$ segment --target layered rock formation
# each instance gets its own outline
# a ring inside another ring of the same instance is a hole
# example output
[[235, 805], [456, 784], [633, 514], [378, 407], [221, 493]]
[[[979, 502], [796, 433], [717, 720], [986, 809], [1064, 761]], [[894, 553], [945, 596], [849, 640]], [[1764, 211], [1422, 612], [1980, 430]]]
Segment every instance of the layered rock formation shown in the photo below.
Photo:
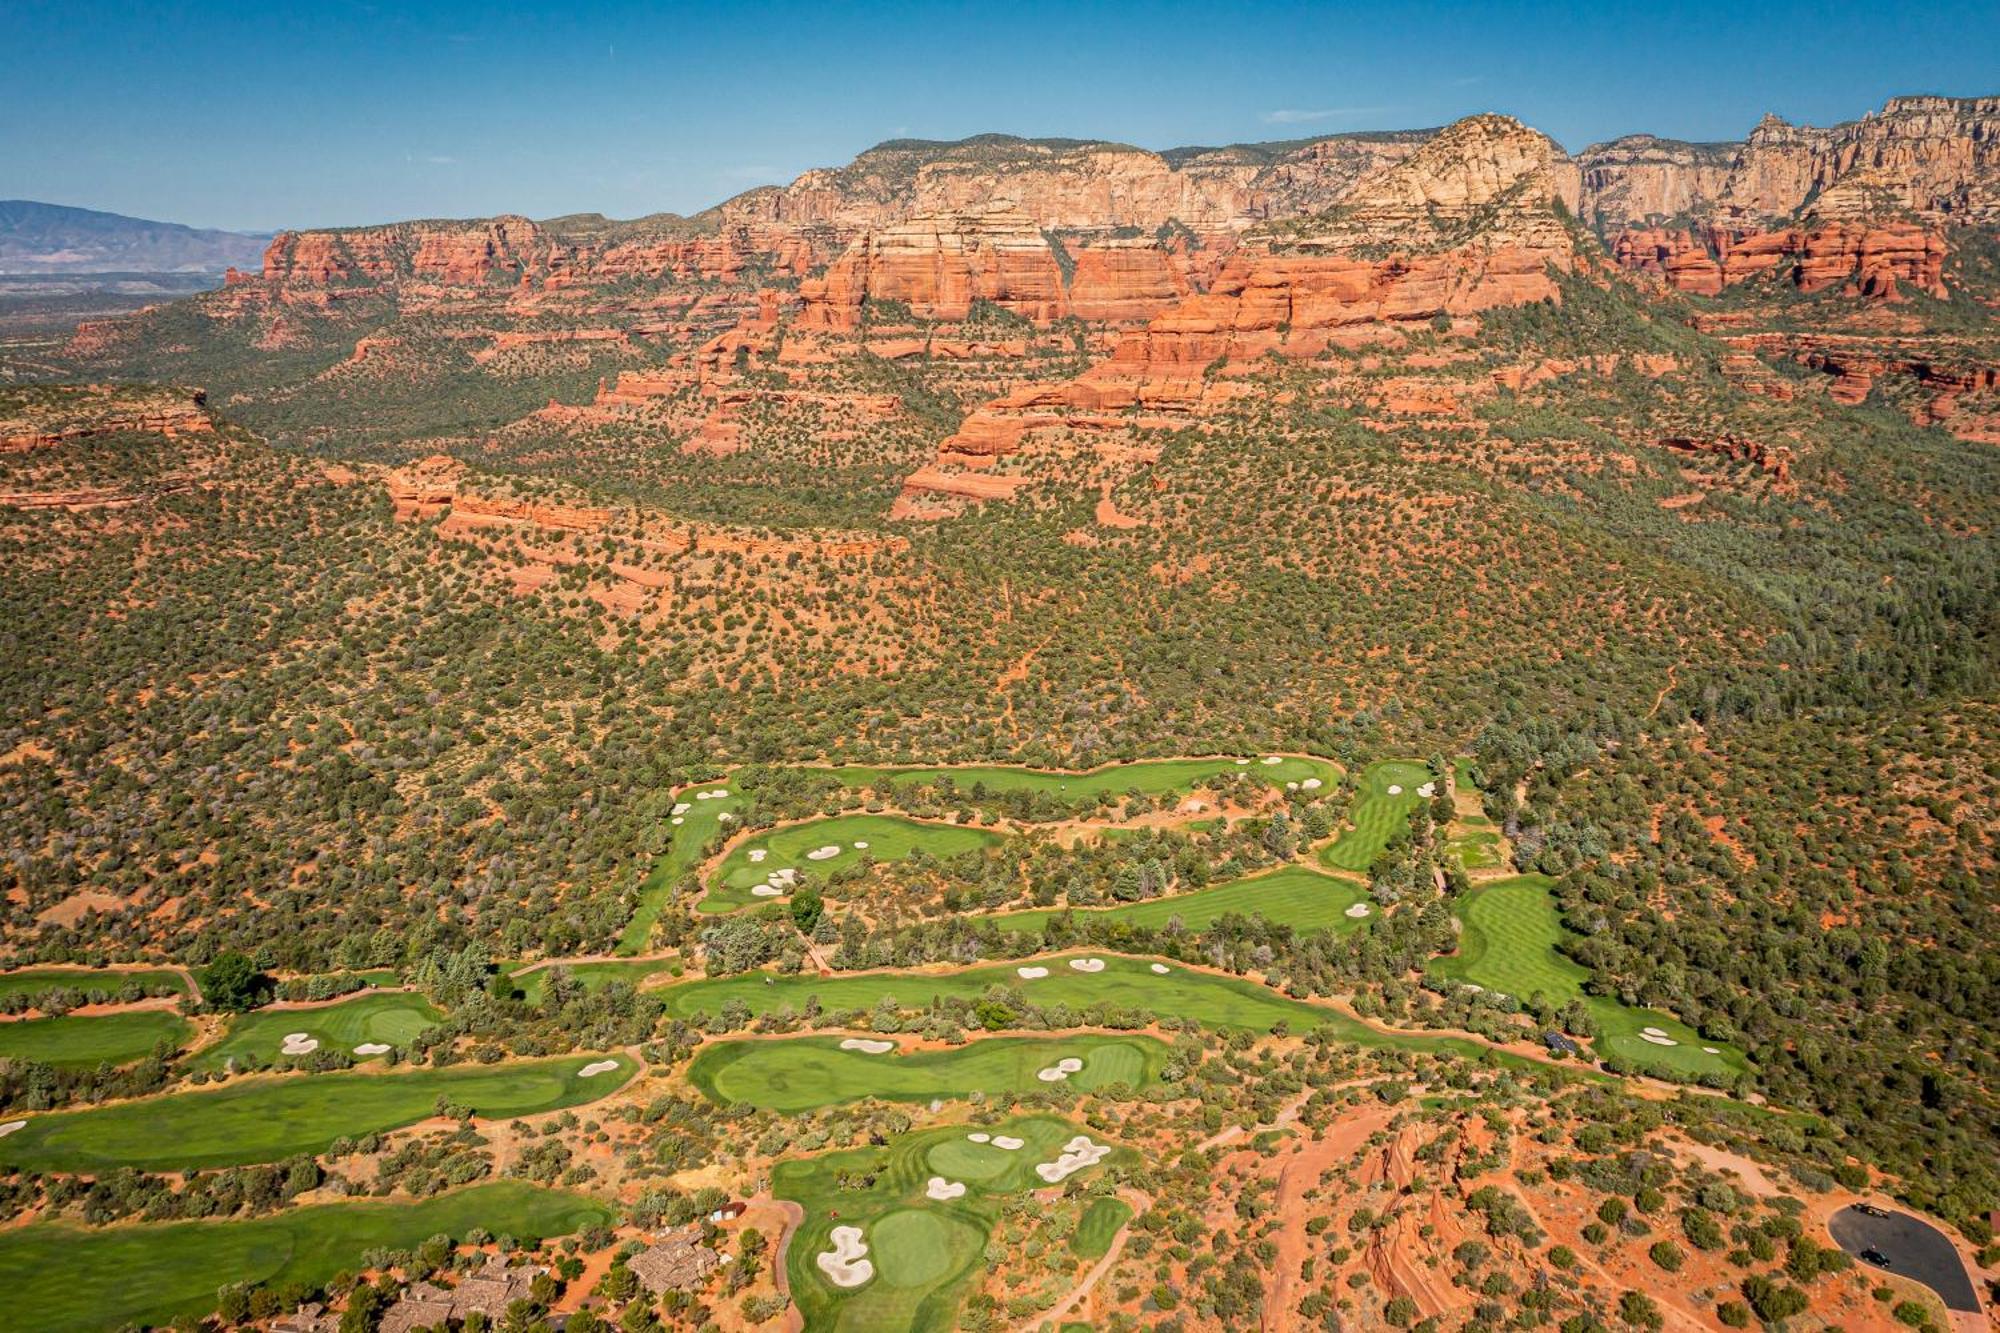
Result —
[[1677, 290], [1703, 296], [1717, 295], [1728, 285], [1782, 274], [1789, 285], [1806, 294], [1838, 287], [1867, 298], [1892, 299], [1904, 285], [1934, 296], [1948, 296], [1942, 275], [1948, 247], [1942, 235], [1912, 222], [1877, 224], [1831, 222], [1809, 227], [1790, 227], [1768, 232], [1734, 233], [1713, 229], [1637, 229], [1618, 233], [1611, 241], [1612, 257], [1629, 270], [1656, 275]]

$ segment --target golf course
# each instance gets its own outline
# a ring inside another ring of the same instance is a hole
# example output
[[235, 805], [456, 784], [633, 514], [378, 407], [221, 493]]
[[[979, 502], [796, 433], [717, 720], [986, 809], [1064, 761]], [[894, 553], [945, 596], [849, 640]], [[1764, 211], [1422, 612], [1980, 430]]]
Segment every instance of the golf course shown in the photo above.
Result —
[[789, 892], [789, 884], [816, 881], [868, 858], [878, 861], [902, 860], [918, 850], [940, 859], [1000, 844], [1002, 835], [979, 828], [886, 815], [857, 814], [837, 816], [784, 826], [747, 840], [732, 849], [710, 881], [709, 893], [698, 906], [703, 912], [726, 912]]
[[[670, 971], [674, 964], [664, 961], [634, 960], [630, 961], [597, 961], [559, 964], [537, 968], [533, 971], [511, 971], [508, 976], [524, 1001], [532, 1005], [541, 1005], [548, 979], [558, 965], [587, 990], [593, 990], [615, 981], [623, 981], [638, 989], [651, 976]], [[507, 971], [509, 965], [502, 965], [502, 971]]]
[[[808, 1330], [906, 1330], [939, 1333], [954, 1328], [962, 1283], [978, 1266], [1006, 1198], [1050, 1183], [1036, 1168], [1062, 1160], [1066, 1147], [1086, 1137], [1096, 1161], [1073, 1172], [1081, 1181], [1133, 1160], [1133, 1153], [1056, 1116], [1027, 1116], [974, 1125], [958, 1125], [902, 1135], [886, 1145], [779, 1162], [772, 1172], [772, 1192], [802, 1206], [806, 1217], [791, 1241], [786, 1260], [791, 1289]], [[1062, 1254], [1052, 1260], [1067, 1272], [1075, 1256]]]
[[[334, 1141], [402, 1127], [432, 1117], [439, 1097], [470, 1110], [481, 1119], [504, 1119], [584, 1104], [615, 1091], [635, 1069], [632, 1059], [621, 1057], [574, 1056], [557, 1059], [379, 1074], [355, 1072], [251, 1078], [213, 1090], [182, 1092], [90, 1109], [36, 1115], [0, 1141], [0, 1163], [32, 1170], [92, 1173], [127, 1166], [150, 1171], [174, 1171], [274, 1162], [295, 1154], [323, 1152]], [[617, 1067], [586, 1078], [581, 1069], [613, 1058]]]
[[524, 1239], [565, 1235], [610, 1220], [611, 1209], [585, 1197], [513, 1181], [474, 1186], [417, 1203], [374, 1201], [303, 1207], [253, 1219], [92, 1228], [60, 1223], [40, 1223], [0, 1231], [0, 1333], [89, 1333], [143, 1323], [162, 1325], [180, 1316], [205, 1314], [215, 1308], [217, 1288], [234, 1282], [320, 1283], [359, 1267], [363, 1253], [378, 1248], [412, 1249], [434, 1234], [462, 1237], [475, 1227]]
[[[1142, 928], [1163, 928], [1177, 918], [1188, 931], [1204, 931], [1226, 915], [1258, 916], [1299, 931], [1331, 929], [1344, 933], [1358, 928], [1368, 919], [1347, 916], [1348, 910], [1368, 897], [1362, 887], [1353, 881], [1322, 874], [1302, 866], [1285, 866], [1265, 873], [1198, 890], [1104, 908], [1074, 909], [1077, 920], [1106, 921]], [[996, 916], [993, 923], [1012, 932], [1040, 933], [1049, 921], [1064, 914], [1064, 909], [1036, 909]]]
[[1682, 1077], [1733, 1076], [1748, 1067], [1740, 1050], [1708, 1040], [1668, 1014], [1623, 1005], [1612, 997], [1587, 995], [1582, 986], [1592, 973], [1557, 950], [1565, 931], [1551, 894], [1552, 881], [1536, 874], [1486, 884], [1461, 898], [1457, 909], [1463, 927], [1457, 954], [1433, 961], [1431, 974], [1527, 1001], [1538, 993], [1557, 1006], [1581, 997], [1598, 1031], [1594, 1043], [1601, 1057], [1618, 1057], [1634, 1068], [1661, 1071]]
[[1133, 791], [1150, 796], [1190, 790], [1204, 782], [1234, 772], [1243, 772], [1277, 786], [1317, 780], [1323, 788], [1331, 788], [1340, 776], [1337, 765], [1311, 757], [1267, 756], [1250, 759], [1219, 757], [1199, 759], [1144, 760], [1106, 766], [1083, 772], [1068, 772], [1013, 766], [919, 767], [882, 766], [843, 766], [829, 770], [847, 784], [857, 786], [931, 784], [948, 777], [962, 792], [977, 786], [993, 792], [1032, 792], [1053, 796], [1069, 803], [1093, 802], [1103, 797], [1117, 797]]
[[[898, 1039], [892, 1034], [879, 1039], [819, 1037], [713, 1043], [701, 1047], [687, 1074], [691, 1082], [715, 1101], [791, 1113], [872, 1097], [896, 1102], [963, 1098], [972, 1094], [1019, 1094], [1066, 1089], [1090, 1091], [1120, 1083], [1136, 1089], [1152, 1081], [1170, 1054], [1166, 1045], [1150, 1037], [1088, 1035], [1057, 1038], [990, 1038], [954, 1048], [900, 1053], [868, 1047], [894, 1044]], [[1060, 1064], [1065, 1060], [1081, 1066], [1073, 1070]]]
[[43, 1062], [61, 1067], [93, 1067], [101, 1063], [121, 1065], [146, 1056], [163, 1041], [176, 1048], [188, 1039], [192, 1029], [183, 1018], [169, 1010], [148, 1009], [117, 1013], [77, 1015], [0, 1022], [0, 1059]]
[[128, 986], [138, 986], [149, 992], [165, 990], [177, 994], [186, 994], [186, 980], [177, 972], [166, 970], [114, 970], [103, 968], [71, 968], [35, 967], [0, 974], [0, 1000], [18, 995], [33, 996], [59, 987], [87, 994], [100, 992], [110, 995], [118, 993]]
[[1373, 764], [1362, 773], [1350, 819], [1351, 825], [1321, 855], [1322, 863], [1332, 869], [1350, 872], [1365, 872], [1423, 798], [1418, 791], [1434, 779], [1427, 765], [1415, 761], [1395, 760]]
[[420, 995], [404, 992], [366, 992], [331, 1004], [307, 1008], [257, 1010], [234, 1018], [222, 1040], [195, 1055], [191, 1068], [209, 1070], [258, 1067], [314, 1054], [288, 1055], [283, 1051], [288, 1037], [303, 1033], [306, 1041], [294, 1043], [297, 1051], [308, 1042], [316, 1044], [316, 1050], [345, 1052], [357, 1061], [377, 1058], [386, 1053], [374, 1047], [401, 1048], [440, 1019], [440, 1013]]
[[644, 952], [653, 928], [675, 885], [698, 868], [711, 839], [741, 809], [742, 799], [722, 783], [707, 783], [680, 792], [667, 821], [668, 845], [639, 889], [639, 904], [620, 938], [616, 952], [627, 955]]

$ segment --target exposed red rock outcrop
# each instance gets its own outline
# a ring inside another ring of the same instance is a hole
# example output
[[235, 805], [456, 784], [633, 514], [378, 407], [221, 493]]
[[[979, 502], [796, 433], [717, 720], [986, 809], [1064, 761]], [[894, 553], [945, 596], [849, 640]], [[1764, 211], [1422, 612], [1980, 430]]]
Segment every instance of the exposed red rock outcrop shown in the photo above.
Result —
[[1871, 299], [1893, 299], [1903, 284], [1935, 296], [1947, 295], [1942, 277], [1947, 245], [1940, 234], [1912, 223], [1865, 224], [1836, 222], [1747, 234], [1656, 229], [1621, 232], [1612, 242], [1613, 257], [1627, 269], [1656, 274], [1677, 290], [1712, 297], [1728, 286], [1780, 273], [1796, 289], [1809, 293], [1839, 287]]
[[1750, 464], [1782, 483], [1790, 480], [1793, 455], [1789, 448], [1746, 439], [1732, 432], [1725, 432], [1712, 438], [1665, 437], [1656, 441], [1658, 447], [1685, 454], [1712, 456]]
[[185, 393], [169, 390], [84, 387], [65, 390], [66, 424], [52, 428], [42, 422], [28, 420], [0, 421], [0, 453], [18, 453], [118, 434], [149, 433], [170, 438], [213, 433], [215, 426], [206, 409], [206, 395], [199, 391]]

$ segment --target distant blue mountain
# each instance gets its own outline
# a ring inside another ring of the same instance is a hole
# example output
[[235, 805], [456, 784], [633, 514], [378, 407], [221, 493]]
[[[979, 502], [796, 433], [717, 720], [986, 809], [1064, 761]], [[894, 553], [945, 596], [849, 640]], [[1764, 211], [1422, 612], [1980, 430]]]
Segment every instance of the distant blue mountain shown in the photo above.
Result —
[[0, 274], [48, 274], [108, 272], [169, 272], [216, 273], [230, 266], [257, 268], [270, 235], [195, 228], [86, 209], [21, 200], [0, 201]]

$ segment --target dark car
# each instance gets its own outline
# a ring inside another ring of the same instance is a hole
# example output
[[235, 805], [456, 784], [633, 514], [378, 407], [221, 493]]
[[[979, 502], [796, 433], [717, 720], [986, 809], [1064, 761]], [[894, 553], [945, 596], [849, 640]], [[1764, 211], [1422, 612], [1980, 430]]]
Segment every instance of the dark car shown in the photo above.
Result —
[[1868, 1216], [1880, 1218], [1889, 1216], [1887, 1211], [1877, 1206], [1866, 1203], [1858, 1203], [1854, 1206], [1856, 1211]]
[[1885, 1269], [1891, 1269], [1893, 1266], [1888, 1257], [1878, 1250], [1873, 1248], [1863, 1250], [1860, 1256], [1866, 1263]]

